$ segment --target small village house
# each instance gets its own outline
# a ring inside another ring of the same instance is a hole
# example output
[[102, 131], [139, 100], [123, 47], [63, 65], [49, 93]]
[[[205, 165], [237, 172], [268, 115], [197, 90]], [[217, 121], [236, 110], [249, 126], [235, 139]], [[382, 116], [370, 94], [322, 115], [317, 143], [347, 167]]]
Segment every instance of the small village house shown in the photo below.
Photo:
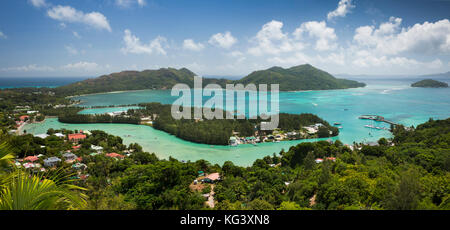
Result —
[[68, 137], [69, 141], [74, 142], [78, 142], [82, 140], [86, 139], [86, 135], [81, 133], [78, 133], [74, 134], [69, 134]]
[[48, 167], [52, 167], [57, 165], [60, 161], [61, 163], [61, 159], [60, 159], [57, 157], [49, 157], [51, 158], [44, 159], [44, 166]]
[[122, 154], [113, 153], [109, 153], [105, 155], [108, 157], [119, 159], [124, 159], [125, 156], [121, 155]]

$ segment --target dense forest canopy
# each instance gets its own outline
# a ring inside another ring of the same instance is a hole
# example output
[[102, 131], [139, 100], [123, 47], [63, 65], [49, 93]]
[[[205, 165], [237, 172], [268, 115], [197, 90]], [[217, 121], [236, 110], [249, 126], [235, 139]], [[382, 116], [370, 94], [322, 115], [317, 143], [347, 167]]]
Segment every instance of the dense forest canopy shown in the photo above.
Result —
[[[346, 210], [350, 209], [367, 210], [392, 209], [397, 210], [432, 209], [450, 210], [450, 118], [444, 120], [431, 120], [413, 129], [405, 129], [399, 125], [394, 131], [394, 138], [390, 140], [380, 138], [378, 146], [355, 144], [353, 149], [339, 141], [332, 143], [325, 141], [298, 144], [285, 151], [255, 161], [251, 166], [246, 167], [236, 166], [230, 160], [221, 165], [213, 165], [204, 160], [181, 162], [173, 158], [160, 159], [154, 154], [144, 152], [138, 144], [123, 145], [121, 138], [110, 135], [102, 131], [91, 131], [87, 138], [77, 143], [82, 147], [74, 153], [83, 158], [81, 162], [88, 167], [80, 172], [90, 177], [70, 182], [86, 190], [71, 191], [72, 197], [77, 194], [85, 194], [86, 204], [77, 208], [94, 210], [111, 209], [144, 209], [149, 210], [172, 209], [261, 210]], [[0, 140], [12, 146], [12, 152], [17, 159], [39, 153], [46, 157], [53, 156], [61, 157], [61, 152], [71, 147], [70, 143], [52, 135], [44, 139], [33, 137], [32, 135], [12, 136], [1, 134]], [[211, 191], [212, 187], [203, 183], [204, 190], [193, 190], [191, 186], [200, 171], [207, 173], [219, 172], [222, 179], [214, 183], [214, 192], [215, 208], [210, 208], [205, 203], [205, 198], [201, 195]], [[92, 155], [91, 145], [103, 146], [105, 152], [129, 153], [123, 160], [114, 159], [103, 154]], [[58, 167], [63, 174], [72, 175], [77, 171], [69, 164], [62, 162]], [[11, 166], [0, 165], [0, 176], [11, 173]], [[0, 199], [22, 199], [21, 196], [5, 196], [0, 190]], [[49, 134], [60, 132], [67, 134], [77, 131], [65, 130], [49, 130]], [[325, 160], [321, 163], [316, 161], [319, 157]], [[23, 171], [32, 175], [32, 171]], [[66, 206], [55, 206], [62, 209]], [[3, 153], [4, 147], [0, 147]]]
[[[59, 116], [59, 121], [66, 123], [120, 123], [139, 124], [142, 117], [156, 117], [153, 121], [152, 126], [157, 129], [167, 132], [180, 138], [188, 141], [207, 144], [222, 145], [228, 145], [233, 132], [237, 132], [241, 136], [247, 137], [256, 135], [255, 133], [267, 135], [272, 133], [272, 131], [260, 131], [260, 123], [265, 120], [259, 119], [206, 119], [204, 116], [202, 120], [192, 119], [174, 119], [171, 113], [171, 105], [165, 105], [158, 103], [147, 103], [138, 105], [144, 109], [131, 109], [127, 111], [126, 115], [112, 116], [107, 114], [95, 115], [91, 115], [70, 113]], [[303, 129], [301, 127], [312, 125], [319, 123], [323, 125], [319, 130], [318, 135], [310, 136], [309, 138], [338, 136], [339, 131], [336, 127], [332, 126], [326, 121], [313, 114], [292, 114], [280, 113], [279, 118], [279, 129], [286, 132]], [[226, 118], [225, 111], [220, 110], [224, 115]], [[195, 110], [191, 108], [192, 114]]]
[[419, 81], [412, 84], [411, 86], [413, 87], [417, 87], [434, 88], [447, 88], [448, 86], [448, 84], [444, 82], [437, 81], [432, 79], [425, 79], [420, 81]]
[[351, 80], [341, 79], [337, 79], [330, 74], [322, 70], [316, 68], [308, 64], [296, 66], [286, 69], [279, 67], [273, 67], [265, 70], [256, 71], [236, 82], [246, 84], [254, 83], [252, 84], [279, 84], [282, 91], [314, 90], [341, 89], [362, 87], [366, 84]]

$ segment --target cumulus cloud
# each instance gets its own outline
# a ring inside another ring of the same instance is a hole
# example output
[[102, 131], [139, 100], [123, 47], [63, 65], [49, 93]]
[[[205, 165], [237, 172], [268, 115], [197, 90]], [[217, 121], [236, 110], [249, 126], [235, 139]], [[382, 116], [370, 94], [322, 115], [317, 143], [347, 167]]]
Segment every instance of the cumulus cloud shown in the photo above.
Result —
[[355, 58], [352, 63], [356, 67], [364, 68], [383, 67], [399, 68], [408, 69], [436, 69], [441, 68], [443, 64], [440, 59], [436, 59], [432, 61], [428, 62], [419, 61], [414, 59], [403, 57], [391, 57], [383, 56], [379, 57], [368, 55], [369, 56], [359, 57]]
[[47, 14], [50, 18], [60, 21], [65, 22], [78, 23], [82, 23], [97, 29], [102, 29], [106, 30], [110, 32], [112, 31], [108, 21], [106, 17], [102, 14], [98, 12], [85, 13], [81, 11], [77, 10], [70, 6], [64, 6], [58, 5], [48, 9]]
[[133, 5], [133, 4], [137, 4], [138, 6], [142, 7], [146, 5], [146, 1], [144, 0], [116, 0], [116, 5], [117, 5], [121, 7], [127, 8]]
[[163, 37], [159, 36], [153, 40], [148, 44], [145, 44], [141, 43], [140, 39], [134, 35], [132, 34], [130, 30], [126, 29], [124, 32], [125, 34], [123, 38], [125, 45], [126, 46], [121, 49], [124, 54], [130, 53], [137, 54], [150, 54], [155, 53], [159, 54], [166, 55], [166, 51], [164, 50], [163, 45], [166, 41], [167, 40]]
[[196, 43], [191, 39], [186, 39], [185, 41], [184, 39], [183, 45], [183, 49], [195, 51], [200, 51], [204, 49], [204, 45], [200, 43]]
[[33, 6], [38, 8], [47, 6], [48, 5], [46, 1], [47, 0], [29, 0], [29, 3], [33, 5]]
[[213, 34], [209, 40], [209, 43], [213, 45], [221, 47], [227, 49], [231, 48], [237, 41], [237, 39], [231, 35], [231, 32], [227, 31], [223, 34], [221, 33]]
[[1, 30], [0, 33], [0, 39], [6, 39], [7, 37]]
[[93, 62], [85, 62], [81, 61], [81, 62], [66, 64], [68, 65], [61, 66], [61, 69], [71, 71], [82, 71], [86, 72], [95, 71], [99, 69], [100, 67], [97, 63]]
[[374, 26], [363, 26], [356, 29], [353, 39], [359, 46], [365, 48], [382, 55], [394, 55], [402, 53], [429, 54], [434, 54], [438, 53], [445, 54], [450, 54], [450, 21], [446, 19], [435, 22], [425, 22], [421, 24], [415, 24], [414, 26], [406, 28], [401, 28], [402, 19], [400, 18], [391, 17], [388, 22], [383, 23], [377, 28]]
[[326, 22], [322, 21], [321, 22], [313, 21], [302, 23], [300, 27], [296, 29], [293, 35], [298, 39], [302, 39], [305, 32], [309, 37], [316, 39], [315, 45], [315, 49], [319, 51], [331, 50], [337, 47], [336, 41], [337, 37], [333, 28], [327, 27]]
[[338, 4], [338, 6], [335, 10], [328, 13], [327, 18], [329, 20], [331, 20], [336, 17], [345, 17], [351, 10], [351, 9], [355, 7], [355, 5], [352, 5], [352, 0], [340, 0]]
[[251, 54], [255, 56], [260, 56], [264, 54], [268, 54], [275, 55], [285, 52], [290, 52], [304, 48], [301, 43], [297, 43], [293, 41], [289, 38], [288, 34], [282, 31], [283, 23], [279, 21], [272, 20], [271, 22], [266, 23], [253, 39], [252, 39], [256, 46], [249, 48], [248, 51]]

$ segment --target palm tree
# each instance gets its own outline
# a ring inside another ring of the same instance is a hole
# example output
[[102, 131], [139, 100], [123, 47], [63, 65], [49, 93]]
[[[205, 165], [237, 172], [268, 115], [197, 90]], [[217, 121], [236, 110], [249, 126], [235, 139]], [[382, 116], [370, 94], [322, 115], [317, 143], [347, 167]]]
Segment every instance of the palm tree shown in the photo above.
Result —
[[63, 170], [58, 170], [43, 174], [44, 173], [33, 174], [19, 169], [15, 169], [11, 172], [5, 173], [5, 167], [1, 167], [6, 163], [10, 163], [14, 157], [11, 153], [7, 144], [3, 143], [0, 146], [0, 210], [36, 210], [75, 209], [82, 209], [86, 207], [87, 203], [87, 196], [80, 191], [87, 189], [71, 184], [75, 181], [69, 178], [73, 175], [66, 175]]
[[14, 155], [12, 154], [8, 145], [6, 142], [0, 144], [0, 166], [2, 166], [11, 162], [11, 158], [12, 160], [14, 157]]
[[53, 175], [47, 174], [31, 174], [20, 170], [16, 170], [9, 175], [0, 192], [0, 210], [52, 210], [63, 209], [67, 210], [76, 209], [82, 209], [86, 207], [87, 203], [87, 196], [80, 191], [86, 190], [87, 189], [71, 184], [75, 180], [69, 179], [70, 175], [62, 176], [61, 170]]

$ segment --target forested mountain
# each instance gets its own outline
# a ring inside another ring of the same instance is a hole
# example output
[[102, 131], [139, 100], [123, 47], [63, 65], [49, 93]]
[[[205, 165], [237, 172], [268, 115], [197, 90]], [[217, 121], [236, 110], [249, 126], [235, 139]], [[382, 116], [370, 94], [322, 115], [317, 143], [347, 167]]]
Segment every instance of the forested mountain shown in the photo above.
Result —
[[[157, 70], [131, 71], [125, 71], [101, 76], [97, 78], [89, 79], [83, 81], [70, 84], [65, 86], [59, 87], [55, 89], [58, 94], [65, 95], [77, 95], [95, 93], [130, 90], [157, 89], [169, 89], [178, 83], [183, 83], [193, 87], [194, 79], [195, 74], [186, 68], [177, 69], [171, 68], [162, 68]], [[229, 81], [224, 79], [204, 79], [204, 83], [217, 83], [224, 86]]]
[[[76, 95], [128, 90], [157, 89], [169, 89], [178, 83], [183, 83], [193, 87], [195, 74], [186, 68], [177, 69], [171, 68], [163, 68], [158, 70], [132, 71], [125, 71], [102, 76], [94, 79], [89, 79], [64, 86], [55, 89], [59, 95]], [[239, 80], [234, 80], [207, 78], [203, 78], [203, 85], [214, 83], [218, 84], [224, 88], [226, 84], [233, 84], [242, 83], [245, 85], [252, 83], [257, 84], [280, 84], [280, 91], [303, 90], [315, 90], [340, 89], [362, 87], [366, 84], [350, 80], [342, 79], [338, 79], [326, 72], [307, 64], [284, 69], [280, 67], [273, 67], [266, 70], [256, 71], [245, 77]]]
[[365, 87], [365, 84], [356, 81], [343, 79], [337, 79], [330, 74], [314, 67], [308, 64], [296, 66], [286, 69], [279, 67], [273, 67], [266, 70], [256, 71], [247, 76], [236, 82], [246, 84], [252, 83], [257, 84], [280, 84], [280, 90], [283, 91], [312, 90], [341, 89], [361, 87]]
[[425, 79], [423, 80], [422, 80], [412, 84], [411, 86], [413, 87], [417, 87], [434, 88], [447, 88], [448, 86], [448, 84], [447, 83], [434, 80], [430, 79]]

